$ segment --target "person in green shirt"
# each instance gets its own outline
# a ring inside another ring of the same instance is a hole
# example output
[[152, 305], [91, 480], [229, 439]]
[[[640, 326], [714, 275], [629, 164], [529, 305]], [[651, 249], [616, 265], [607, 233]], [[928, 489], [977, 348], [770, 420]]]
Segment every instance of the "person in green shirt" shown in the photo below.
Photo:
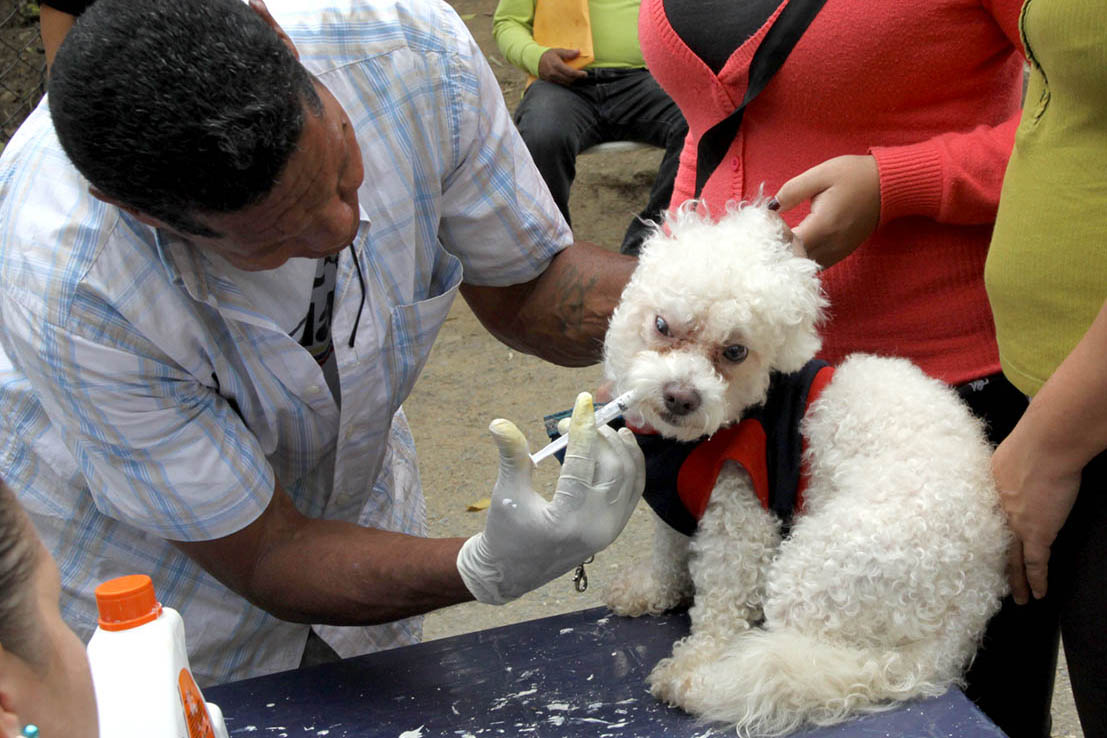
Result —
[[[619, 250], [636, 255], [652, 221], [659, 221], [661, 211], [669, 205], [687, 126], [679, 109], [646, 70], [637, 38], [637, 22], [640, 0], [587, 0], [594, 59], [580, 69], [570, 63], [579, 56], [579, 49], [542, 46], [533, 36], [537, 0], [501, 0], [493, 16], [493, 35], [503, 56], [511, 63], [537, 79], [526, 90], [513, 118], [562, 215], [570, 224], [569, 195], [576, 171], [575, 163], [578, 153], [603, 142], [629, 140], [653, 145], [666, 149], [644, 209], [631, 221]], [[540, 0], [544, 3], [563, 3], [567, 13], [580, 4], [575, 0]]]
[[[992, 466], [1015, 540], [1008, 566], [1014, 600], [1048, 614], [1054, 635], [1060, 629], [1076, 706], [1086, 738], [1107, 736], [1107, 637], [1103, 634], [1107, 608], [1107, 105], [1107, 9], [1102, 0], [1027, 0], [1021, 12], [1021, 29], [1030, 69], [1024, 109], [1004, 182], [984, 277], [994, 317], [1003, 372], [1031, 401], [1021, 420], [994, 453]], [[1026, 634], [1012, 648], [1019, 660], [1020, 679], [1036, 680], [1041, 666], [1025, 659]]]

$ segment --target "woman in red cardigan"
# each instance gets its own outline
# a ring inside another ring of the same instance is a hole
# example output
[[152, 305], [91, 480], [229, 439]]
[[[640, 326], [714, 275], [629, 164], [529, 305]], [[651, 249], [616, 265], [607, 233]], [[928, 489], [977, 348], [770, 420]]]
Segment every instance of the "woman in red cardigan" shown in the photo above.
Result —
[[[775, 75], [746, 108], [736, 136], [702, 188], [701, 199], [710, 212], [723, 213], [725, 203], [774, 195], [787, 223], [825, 269], [821, 276], [831, 304], [821, 357], [833, 363], [856, 351], [908, 357], [930, 374], [952, 385], [988, 424], [993, 443], [1003, 439], [1025, 409], [1026, 399], [1003, 378], [982, 273], [1005, 167], [1019, 117], [1023, 60], [1017, 21], [1022, 0], [827, 0]], [[640, 42], [649, 70], [682, 110], [689, 126], [671, 206], [695, 196], [700, 137], [736, 109], [747, 91], [751, 60], [791, 0], [642, 0], [639, 22]], [[969, 677], [968, 694], [1012, 737], [1049, 735], [1049, 706], [1057, 651], [1056, 630], [1047, 611], [1007, 603], [992, 623]]]

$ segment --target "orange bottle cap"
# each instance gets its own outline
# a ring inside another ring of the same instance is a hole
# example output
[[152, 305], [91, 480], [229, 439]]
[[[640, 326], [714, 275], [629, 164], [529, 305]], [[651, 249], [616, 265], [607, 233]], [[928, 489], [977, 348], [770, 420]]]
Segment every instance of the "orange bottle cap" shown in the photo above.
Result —
[[99, 614], [99, 624], [102, 629], [109, 631], [123, 631], [153, 621], [161, 614], [162, 608], [156, 599], [155, 592], [151, 578], [146, 575], [129, 575], [104, 582], [96, 588], [95, 593]]

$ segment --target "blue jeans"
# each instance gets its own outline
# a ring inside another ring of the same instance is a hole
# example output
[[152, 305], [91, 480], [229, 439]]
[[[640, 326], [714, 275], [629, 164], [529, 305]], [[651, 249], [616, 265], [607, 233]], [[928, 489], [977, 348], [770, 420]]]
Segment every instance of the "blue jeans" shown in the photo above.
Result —
[[619, 140], [632, 140], [664, 148], [665, 152], [645, 207], [630, 223], [620, 249], [623, 253], [636, 254], [649, 229], [645, 221], [657, 221], [662, 210], [669, 206], [687, 126], [677, 106], [644, 69], [599, 68], [586, 70], [588, 75], [568, 87], [537, 79], [527, 90], [515, 113], [515, 123], [559, 209], [570, 224], [569, 192], [576, 173], [576, 157], [582, 151], [596, 144]]

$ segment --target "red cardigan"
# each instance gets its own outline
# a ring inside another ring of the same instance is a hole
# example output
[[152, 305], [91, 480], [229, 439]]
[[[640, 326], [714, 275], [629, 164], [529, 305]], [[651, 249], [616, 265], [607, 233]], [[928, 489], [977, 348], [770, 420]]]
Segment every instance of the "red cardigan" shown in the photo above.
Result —
[[[771, 195], [788, 179], [825, 160], [844, 154], [874, 154], [881, 179], [881, 215], [878, 230], [849, 257], [821, 274], [831, 305], [820, 356], [835, 364], [852, 351], [909, 357], [933, 376], [954, 385], [1000, 371], [994, 329], [983, 283], [983, 267], [1005, 168], [1019, 116], [1023, 58], [1017, 24], [1021, 0], [828, 0], [774, 78], [747, 108], [739, 135], [701, 194], [713, 213], [727, 203]], [[674, 207], [694, 195], [696, 149], [701, 135], [733, 110], [746, 90], [749, 62], [776, 15], [734, 53], [717, 76], [686, 47], [668, 23], [662, 0], [643, 0], [639, 20], [640, 42], [649, 70], [680, 107], [690, 126], [671, 202]], [[793, 226], [809, 213], [806, 203], [784, 215]]]

